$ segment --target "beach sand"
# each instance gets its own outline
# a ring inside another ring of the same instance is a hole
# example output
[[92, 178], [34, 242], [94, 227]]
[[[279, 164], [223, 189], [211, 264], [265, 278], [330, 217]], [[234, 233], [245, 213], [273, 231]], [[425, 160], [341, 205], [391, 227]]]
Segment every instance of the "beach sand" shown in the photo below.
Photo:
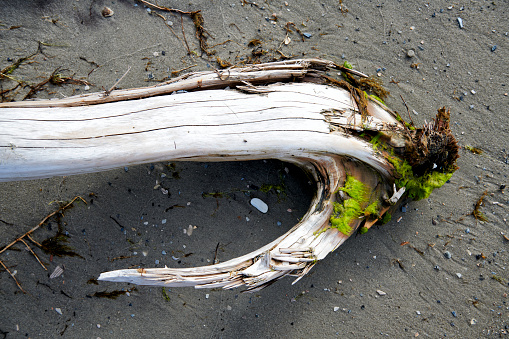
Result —
[[[214, 55], [206, 56], [200, 49], [190, 17], [148, 9], [136, 1], [0, 1], [0, 70], [35, 52], [40, 52], [9, 75], [33, 85], [45, 80], [59, 67], [61, 75], [90, 82], [88, 93], [108, 89], [131, 67], [118, 88], [143, 87], [182, 73], [171, 73], [189, 67], [188, 71], [211, 70], [219, 67], [216, 57], [232, 64], [242, 64], [258, 55], [259, 61], [269, 61], [276, 57], [319, 57], [341, 63], [347, 59], [359, 71], [380, 76], [391, 94], [386, 104], [408, 119], [404, 98], [412, 120], [418, 125], [431, 120], [443, 105], [451, 109], [451, 127], [460, 145], [481, 148], [480, 156], [462, 148], [459, 168], [450, 181], [425, 200], [410, 202], [387, 224], [351, 238], [293, 286], [289, 277], [254, 294], [233, 290], [168, 289], [95, 281], [101, 272], [128, 267], [187, 267], [231, 259], [268, 243], [297, 223], [309, 206], [314, 190], [298, 168], [275, 160], [232, 163], [153, 163], [94, 174], [0, 184], [0, 247], [34, 227], [61, 202], [80, 196], [88, 203], [76, 202], [60, 220], [53, 219], [32, 235], [39, 242], [56, 234], [59, 226], [68, 237], [68, 246], [80, 256], [51, 256], [29, 243], [48, 268], [46, 272], [20, 242], [0, 256], [27, 293], [23, 294], [6, 271], [0, 270], [0, 338], [13, 338], [366, 338], [451, 337], [464, 338], [497, 337], [509, 331], [508, 241], [509, 195], [499, 188], [508, 183], [509, 100], [508, 39], [509, 5], [508, 1], [434, 2], [392, 1], [260, 1], [255, 5], [245, 1], [159, 1], [160, 5], [187, 11], [201, 10]], [[33, 98], [58, 98], [87, 92], [84, 84], [47, 85], [34, 94]], [[488, 192], [480, 209], [488, 221], [478, 221], [470, 214], [484, 191]], [[269, 205], [269, 213], [261, 214], [248, 203], [251, 197], [259, 197]], [[3, 99], [22, 100], [29, 88], [4, 93]], [[284, 186], [279, 197], [274, 190], [264, 194], [259, 188], [264, 184]], [[64, 273], [55, 279], [48, 278], [57, 266], [64, 266]], [[14, 87], [14, 81], [0, 80], [1, 91]], [[99, 292], [121, 292], [116, 299], [104, 298]], [[100, 15], [105, 5], [115, 12], [110, 18]], [[154, 188], [158, 179], [170, 194]], [[250, 46], [249, 41], [260, 39], [261, 46]], [[291, 43], [284, 44], [287, 28]], [[183, 233], [192, 224], [192, 236]], [[408, 49], [416, 53], [408, 58]]]

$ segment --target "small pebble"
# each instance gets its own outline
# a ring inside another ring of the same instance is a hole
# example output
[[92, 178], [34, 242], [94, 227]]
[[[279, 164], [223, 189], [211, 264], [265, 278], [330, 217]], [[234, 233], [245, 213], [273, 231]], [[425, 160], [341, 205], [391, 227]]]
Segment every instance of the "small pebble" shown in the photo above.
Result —
[[468, 227], [465, 231], [465, 233], [469, 234], [470, 233], [470, 229]]
[[497, 45], [495, 45], [491, 47], [491, 51], [493, 52], [497, 49]]
[[311, 38], [312, 36], [312, 34], [308, 33], [303, 33], [303, 36], [307, 38]]
[[333, 308], [333, 311], [336, 312], [341, 308], [339, 307], [337, 307], [337, 306]]
[[89, 85], [85, 85], [84, 88], [85, 91], [87, 91], [91, 88], [90, 87]]
[[163, 250], [161, 253], [163, 254], [161, 255], [166, 255], [167, 254], [166, 251]]
[[455, 311], [453, 311], [450, 313], [454, 316], [452, 317], [457, 317], [457, 315]]
[[62, 315], [62, 312], [60, 308], [55, 308], [55, 310], [58, 314]]
[[155, 260], [155, 263], [156, 265], [159, 264], [159, 260]]
[[161, 222], [163, 224], [165, 224], [167, 221], [167, 219], [162, 219]]
[[452, 254], [448, 251], [447, 250], [444, 254], [444, 256], [446, 259], [450, 259], [452, 256]]
[[474, 96], [476, 93], [476, 91], [472, 89], [471, 92]]
[[99, 324], [95, 325], [98, 327], [96, 328], [101, 328], [101, 325]]
[[416, 311], [417, 316], [418, 315], [421, 315], [421, 312], [420, 311]]
[[387, 293], [381, 290], [377, 290], [376, 292], [381, 296], [383, 296], [387, 294]]
[[462, 278], [462, 274], [460, 273], [456, 273], [456, 275], [460, 280]]
[[250, 202], [252, 206], [253, 206], [261, 212], [263, 213], [267, 213], [268, 209], [268, 208], [267, 204], [260, 199], [258, 198], [252, 198]]
[[410, 50], [407, 51], [407, 57], [411, 58], [415, 56], [415, 51], [410, 49]]
[[470, 320], [470, 325], [474, 325], [477, 324], [477, 320], [474, 318]]
[[205, 297], [207, 300], [209, 298], [209, 294], [206, 294]]

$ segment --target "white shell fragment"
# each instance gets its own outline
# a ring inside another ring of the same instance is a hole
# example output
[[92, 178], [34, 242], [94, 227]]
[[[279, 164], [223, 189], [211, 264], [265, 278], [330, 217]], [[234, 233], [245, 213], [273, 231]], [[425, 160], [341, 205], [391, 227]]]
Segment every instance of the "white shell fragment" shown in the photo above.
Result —
[[457, 21], [459, 25], [460, 29], [463, 29], [464, 27], [462, 18], [458, 17], [457, 16]]
[[268, 205], [260, 199], [258, 198], [253, 198], [250, 202], [252, 206], [253, 206], [261, 212], [263, 213], [267, 213], [268, 211]]
[[50, 279], [53, 279], [61, 275], [64, 271], [63, 267], [59, 265], [59, 267], [58, 265], [50, 276]]

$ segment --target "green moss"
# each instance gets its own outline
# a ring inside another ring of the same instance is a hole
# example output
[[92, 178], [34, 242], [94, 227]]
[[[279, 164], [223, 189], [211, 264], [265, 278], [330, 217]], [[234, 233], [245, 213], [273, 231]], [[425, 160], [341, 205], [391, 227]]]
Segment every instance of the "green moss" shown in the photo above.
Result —
[[169, 296], [167, 292], [165, 287], [162, 287], [162, 294], [164, 299], [168, 302], [170, 302], [171, 301]]
[[347, 61], [344, 61], [343, 66], [344, 67], [349, 69], [353, 69], [353, 68], [352, 64]]
[[349, 235], [352, 231], [350, 224], [353, 220], [358, 218], [363, 215], [362, 210], [358, 202], [352, 198], [343, 201], [342, 203], [334, 202], [334, 212], [330, 219], [331, 225], [345, 235]]
[[378, 215], [378, 202], [376, 201], [372, 203], [367, 207], [365, 208], [364, 213], [366, 216], [370, 215], [374, 216]]
[[375, 100], [381, 103], [386, 106], [385, 102], [379, 97], [373, 94], [371, 94], [370, 97]]
[[364, 234], [368, 232], [369, 229], [366, 227], [361, 227], [359, 231], [360, 234]]
[[443, 173], [435, 171], [424, 175], [425, 176], [418, 177], [414, 176], [412, 168], [406, 160], [402, 160], [396, 157], [388, 157], [388, 161], [393, 165], [396, 171], [400, 176], [396, 183], [400, 187], [405, 187], [409, 197], [414, 200], [419, 200], [427, 198], [435, 188], [438, 188], [444, 185], [451, 177], [453, 173], [449, 172]]
[[387, 212], [381, 217], [380, 222], [381, 224], [385, 224], [389, 222], [392, 218], [392, 215], [389, 213]]
[[369, 202], [370, 193], [365, 184], [353, 177], [354, 176], [347, 175], [344, 186], [338, 189], [348, 194], [351, 197], [341, 202], [333, 202], [334, 209], [330, 218], [331, 226], [337, 229], [342, 233], [346, 235], [350, 235], [352, 231], [352, 227], [350, 225], [354, 220], [367, 215], [374, 215], [378, 214], [378, 202], [376, 201], [365, 207]]
[[286, 197], [286, 192], [285, 188], [284, 183], [282, 183], [278, 185], [264, 184], [261, 185], [260, 190], [264, 193], [268, 193], [271, 191], [275, 192], [277, 196], [278, 202], [280, 202], [285, 195]]
[[463, 147], [465, 148], [465, 149], [470, 151], [471, 152], [475, 154], [478, 154], [479, 155], [483, 153], [483, 151], [479, 148], [474, 147], [467, 145]]
[[380, 145], [380, 138], [384, 135], [380, 132], [378, 132], [376, 136], [371, 139], [370, 142], [373, 146], [373, 149], [376, 151]]

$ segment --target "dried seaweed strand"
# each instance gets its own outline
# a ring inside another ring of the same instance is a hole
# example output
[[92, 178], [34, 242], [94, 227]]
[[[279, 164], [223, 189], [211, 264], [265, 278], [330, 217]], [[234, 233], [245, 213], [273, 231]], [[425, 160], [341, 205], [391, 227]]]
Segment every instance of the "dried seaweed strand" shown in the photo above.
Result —
[[[204, 20], [200, 10], [196, 11], [184, 11], [172, 8], [165, 7], [154, 4], [144, 0], [137, 0], [149, 7], [163, 11], [169, 12], [176, 13], [181, 15], [181, 21], [183, 15], [189, 16], [193, 22], [195, 27], [195, 33], [196, 37], [199, 41], [201, 51], [208, 56], [215, 54], [215, 50], [210, 50], [206, 40], [207, 40], [207, 36], [212, 37], [205, 29], [203, 25], [204, 24]], [[182, 29], [184, 40], [186, 40], [183, 25], [182, 21]], [[186, 41], [188, 53], [192, 54]]]

